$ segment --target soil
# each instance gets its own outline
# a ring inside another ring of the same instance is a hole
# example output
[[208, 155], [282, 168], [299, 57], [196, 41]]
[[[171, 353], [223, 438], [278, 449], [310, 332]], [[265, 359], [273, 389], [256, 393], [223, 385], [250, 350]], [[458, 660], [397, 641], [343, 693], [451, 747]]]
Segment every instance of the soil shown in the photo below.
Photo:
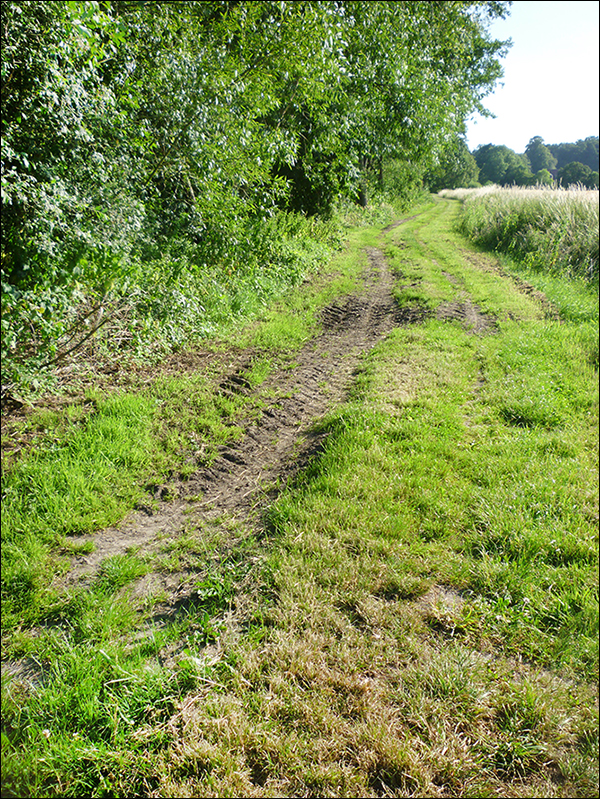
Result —
[[[161, 499], [167, 488], [155, 487], [156, 502], [141, 506], [118, 526], [100, 531], [93, 536], [94, 550], [91, 554], [74, 557], [66, 580], [68, 584], [87, 582], [94, 578], [104, 558], [138, 548], [145, 553], [158, 549], [161, 544], [182, 534], [184, 529], [199, 528], [223, 518], [243, 523], [245, 530], [260, 529], [261, 508], [273, 501], [278, 486], [284, 485], [322, 449], [325, 434], [314, 431], [315, 422], [346, 398], [363, 356], [395, 327], [422, 322], [428, 312], [418, 305], [398, 307], [391, 293], [396, 281], [381, 250], [367, 247], [368, 271], [364, 293], [337, 300], [321, 312], [322, 332], [303, 347], [294, 357], [294, 367], [277, 369], [262, 387], [262, 393], [268, 395], [271, 388], [279, 396], [265, 408], [260, 419], [247, 426], [242, 439], [235, 444], [222, 449], [210, 468], [202, 468], [184, 482], [169, 486], [170, 502]], [[192, 591], [193, 575], [178, 572], [174, 574], [153, 573], [138, 581], [137, 594], [160, 593], [167, 598], [157, 612], [165, 616], [179, 608]], [[459, 321], [469, 330], [479, 334], [491, 328], [492, 322], [466, 298], [461, 302], [449, 304], [438, 310], [439, 318]], [[244, 375], [251, 363], [252, 353], [236, 353], [233, 365], [220, 380], [217, 390], [225, 394], [250, 394], [253, 390]]]

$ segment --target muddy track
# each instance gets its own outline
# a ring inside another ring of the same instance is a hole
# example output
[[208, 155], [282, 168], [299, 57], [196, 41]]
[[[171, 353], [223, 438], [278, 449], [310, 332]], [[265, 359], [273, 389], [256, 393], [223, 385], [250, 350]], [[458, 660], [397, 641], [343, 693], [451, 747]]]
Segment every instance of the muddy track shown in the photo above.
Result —
[[[427, 314], [420, 306], [399, 307], [391, 294], [395, 281], [381, 249], [365, 248], [368, 264], [364, 293], [339, 299], [321, 312], [322, 332], [295, 354], [293, 368], [279, 368], [262, 386], [261, 395], [278, 396], [265, 407], [259, 419], [247, 425], [240, 441], [222, 449], [209, 467], [199, 469], [191, 478], [170, 487], [169, 492], [175, 499], [164, 501], [160, 486], [155, 489], [155, 503], [141, 505], [118, 526], [102, 530], [90, 538], [96, 547], [91, 554], [73, 557], [69, 574], [59, 579], [63, 585], [90, 584], [105, 558], [129, 551], [139, 551], [144, 554], [158, 552], [165, 542], [172, 541], [188, 530], [199, 530], [224, 518], [242, 523], [244, 530], [260, 535], [262, 527], [261, 512], [274, 499], [279, 489], [321, 449], [325, 434], [314, 432], [315, 422], [347, 397], [362, 356], [395, 327], [422, 321]], [[161, 605], [161, 615], [174, 611], [188, 597], [195, 574], [154, 572], [137, 582], [136, 594], [144, 596], [160, 590], [167, 599]], [[224, 395], [251, 395], [255, 392], [245, 376], [252, 359], [242, 353], [231, 370], [221, 378], [216, 390]], [[442, 308], [438, 316], [445, 319], [456, 319], [475, 332], [482, 332], [487, 322], [476, 307], [468, 302]]]
[[[279, 369], [263, 384], [262, 393], [276, 392], [277, 397], [263, 411], [260, 419], [248, 425], [240, 441], [221, 450], [215, 461], [175, 487], [176, 500], [163, 501], [157, 488], [158, 506], [141, 506], [118, 526], [102, 530], [90, 538], [96, 546], [93, 553], [73, 558], [70, 572], [61, 580], [68, 584], [87, 583], [94, 578], [104, 558], [133, 549], [146, 553], [156, 551], [165, 539], [173, 539], [191, 527], [198, 527], [227, 515], [244, 523], [246, 528], [256, 530], [260, 525], [260, 510], [276, 493], [275, 485], [283, 483], [319, 451], [324, 436], [310, 431], [315, 422], [346, 397], [361, 357], [396, 326], [418, 322], [424, 313], [416, 307], [399, 308], [392, 297], [394, 279], [382, 252], [375, 248], [367, 248], [368, 267], [364, 293], [340, 299], [321, 312], [322, 332], [294, 355], [294, 369]], [[244, 374], [252, 362], [241, 357], [233, 371], [221, 378], [217, 390], [225, 395], [239, 394], [250, 395], [253, 391]], [[155, 575], [143, 579], [146, 589], [161, 589], [171, 596], [173, 605], [180, 601], [184, 588], [181, 575]]]

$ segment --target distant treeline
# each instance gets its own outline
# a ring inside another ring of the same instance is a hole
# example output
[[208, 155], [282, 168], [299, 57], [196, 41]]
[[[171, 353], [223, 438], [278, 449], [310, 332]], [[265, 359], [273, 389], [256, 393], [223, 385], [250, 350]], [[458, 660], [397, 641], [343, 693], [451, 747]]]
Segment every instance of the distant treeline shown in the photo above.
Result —
[[599, 172], [599, 138], [597, 137], [591, 137], [572, 143], [549, 144], [545, 146], [557, 160], [556, 168], [560, 170], [568, 164], [573, 162], [577, 162], [589, 167], [594, 172]]
[[479, 146], [472, 154], [462, 140], [455, 148], [428, 177], [429, 187], [434, 190], [445, 188], [474, 187], [487, 184], [510, 185], [558, 184], [564, 186], [579, 184], [592, 188], [599, 186], [599, 139], [596, 135], [573, 143], [545, 144], [542, 137], [536, 136], [529, 141], [524, 153], [519, 154], [505, 145], [488, 144]]

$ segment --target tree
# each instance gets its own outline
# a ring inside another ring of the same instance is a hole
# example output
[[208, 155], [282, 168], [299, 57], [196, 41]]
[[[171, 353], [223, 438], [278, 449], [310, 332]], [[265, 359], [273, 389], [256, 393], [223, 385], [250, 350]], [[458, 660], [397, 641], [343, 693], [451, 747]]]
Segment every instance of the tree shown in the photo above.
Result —
[[480, 169], [480, 182], [496, 183], [500, 185], [509, 184], [525, 185], [529, 182], [533, 182], [533, 176], [529, 168], [529, 163], [525, 156], [520, 156], [506, 146], [487, 144], [477, 148], [474, 153], [475, 160]]
[[561, 169], [569, 163], [575, 161], [584, 164], [594, 171], [598, 171], [599, 167], [599, 140], [598, 136], [593, 136], [573, 143], [564, 143], [548, 145], [548, 147], [557, 159], [557, 168]]
[[545, 185], [552, 185], [554, 181], [551, 173], [546, 169], [542, 169], [535, 173], [535, 180], [536, 184]]
[[438, 191], [445, 188], [469, 187], [478, 185], [479, 168], [473, 155], [469, 151], [466, 143], [463, 138], [459, 138], [450, 145], [442, 157], [438, 166], [426, 174], [426, 181], [432, 191]]
[[490, 40], [486, 32], [490, 20], [505, 13], [506, 7], [493, 3], [381, 2], [377, 0], [369, 3], [353, 1], [333, 4], [339, 13], [335, 27], [335, 39], [338, 43], [334, 66], [325, 79], [333, 92], [330, 102], [309, 106], [309, 98], [294, 97], [291, 104], [285, 99], [289, 123], [297, 133], [302, 151], [292, 164], [287, 164], [276, 170], [291, 182], [290, 205], [310, 214], [323, 208], [311, 206], [313, 194], [308, 187], [316, 185], [319, 197], [330, 203], [339, 190], [353, 191], [356, 198], [365, 202], [368, 184], [379, 181], [386, 159], [402, 159], [425, 168], [434, 166], [451, 141], [463, 132], [465, 118], [475, 110], [483, 110], [482, 101], [501, 73], [497, 58], [506, 49], [502, 42]]
[[[7, 321], [22, 316], [5, 341], [33, 350], [71, 325], [80, 305], [120, 297], [129, 302], [137, 282], [147, 280], [147, 264], [161, 262], [161, 285], [176, 284], [184, 270], [190, 275], [208, 266], [227, 272], [249, 258], [249, 233], [282, 207], [305, 214], [328, 215], [340, 195], [366, 201], [369, 184], [380, 180], [387, 160], [408, 164], [406, 185], [413, 186], [427, 168], [433, 168], [464, 129], [464, 120], [475, 111], [485, 113], [482, 102], [501, 73], [499, 58], [507, 46], [489, 35], [490, 22], [507, 14], [508, 2], [406, 2], [318, 0], [299, 4], [290, 0], [147, 2], [143, 0], [73, 0], [63, 3], [6, 0], [1, 4], [2, 82], [2, 251], [3, 311]], [[152, 286], [145, 287], [147, 306], [157, 307]]]
[[[151, 3], [122, 0], [101, 3], [84, 0], [60, 4], [7, 1], [2, 5], [4, 130], [3, 219], [9, 272], [22, 276], [37, 259], [70, 272], [88, 244], [118, 260], [128, 256], [137, 239], [186, 233], [205, 246], [207, 259], [223, 256], [238, 220], [283, 204], [306, 213], [327, 213], [340, 193], [359, 193], [372, 174], [381, 175], [383, 160], [397, 158], [433, 167], [473, 110], [483, 110], [482, 101], [502, 72], [498, 60], [506, 45], [488, 37], [488, 22], [506, 14], [507, 3], [352, 2], [205, 2]], [[128, 207], [127, 218], [137, 220], [131, 230], [115, 209]]]
[[480, 170], [480, 174], [479, 178], [481, 183], [501, 183], [507, 168], [506, 158], [503, 148], [492, 144], [481, 145], [474, 151], [474, 157]]
[[535, 181], [534, 176], [529, 167], [521, 156], [516, 157], [521, 160], [510, 162], [503, 179], [503, 183], [507, 185], [516, 185], [523, 186], [532, 185]]
[[592, 174], [592, 170], [587, 166], [581, 163], [574, 161], [566, 165], [558, 171], [557, 177], [559, 184], [568, 187], [569, 185], [582, 184], [586, 187], [591, 182]]
[[541, 136], [534, 136], [529, 142], [525, 150], [525, 154], [529, 160], [530, 165], [532, 172], [538, 172], [541, 170], [553, 170], [556, 166], [557, 160], [545, 144]]
[[127, 170], [113, 136], [118, 119], [114, 93], [103, 84], [100, 63], [121, 40], [120, 26], [95, 3], [48, 4], [36, 2], [2, 3], [2, 177], [3, 277], [24, 286], [65, 284], [83, 250], [111, 250], [117, 256], [126, 254], [128, 245], [124, 238], [127, 215], [137, 227], [140, 209], [128, 191]]

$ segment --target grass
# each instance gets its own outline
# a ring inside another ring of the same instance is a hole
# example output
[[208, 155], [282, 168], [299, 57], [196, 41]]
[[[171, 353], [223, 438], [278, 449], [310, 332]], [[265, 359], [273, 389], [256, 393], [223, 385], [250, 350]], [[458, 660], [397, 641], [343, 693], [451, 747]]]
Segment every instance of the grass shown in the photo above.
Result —
[[[261, 412], [261, 398], [248, 399], [241, 393], [223, 393], [216, 390], [218, 367], [184, 376], [160, 375], [145, 389], [132, 392], [118, 390], [106, 395], [92, 388], [83, 400], [58, 411], [41, 409], [22, 420], [12, 432], [33, 442], [25, 457], [3, 457], [2, 572], [3, 623], [5, 632], [23, 623], [30, 626], [45, 615], [58, 601], [51, 586], [55, 575], [69, 567], [64, 555], [89, 552], [90, 542], [79, 545], [76, 538], [119, 522], [137, 503], [152, 503], [152, 496], [162, 484], [164, 496], [168, 495], [170, 475], [184, 478], [212, 460], [219, 446], [242, 436], [242, 424]], [[318, 329], [317, 312], [336, 297], [357, 289], [364, 262], [355, 256], [357, 249], [375, 240], [377, 228], [364, 226], [351, 232], [346, 246], [335, 260], [335, 276], [325, 271], [263, 313], [260, 318], [238, 331], [225, 326], [213, 345], [216, 351], [245, 348], [254, 354], [245, 368], [249, 385], [259, 386], [281, 358], [286, 359]], [[379, 212], [389, 219], [390, 208]]]
[[255, 347], [261, 350], [291, 351], [300, 347], [319, 330], [318, 311], [329, 304], [337, 297], [352, 293], [358, 290], [366, 262], [366, 255], [356, 257], [361, 248], [375, 245], [379, 229], [371, 225], [348, 231], [347, 241], [335, 257], [333, 274], [329, 272], [316, 277], [305, 286], [303, 291], [294, 293], [279, 303], [275, 303], [260, 316], [257, 324], [248, 326], [241, 334], [239, 330], [232, 336], [225, 336], [224, 341], [228, 344], [235, 342], [237, 346]]
[[482, 189], [444, 190], [441, 194], [447, 197], [454, 197], [463, 200], [462, 230], [469, 238], [485, 247], [506, 253], [524, 262], [531, 270], [551, 274], [564, 274], [571, 278], [578, 278], [598, 286], [598, 190], [557, 189], [501, 188], [493, 186]]
[[3, 554], [2, 584], [4, 630], [22, 623], [30, 624], [44, 615], [56, 599], [50, 587], [54, 575], [66, 567], [61, 549], [77, 550], [77, 537], [116, 523], [138, 502], [152, 501], [148, 494], [175, 472], [184, 477], [200, 463], [209, 461], [218, 446], [239, 437], [242, 431], [236, 422], [242, 416], [257, 412], [241, 397], [232, 399], [214, 394], [212, 381], [203, 374], [183, 378], [159, 378], [148, 391], [135, 394], [118, 394], [97, 399], [95, 410], [82, 425], [57, 426], [63, 431], [61, 441], [55, 441], [56, 419], [33, 417], [29, 423], [38, 427], [48, 423], [48, 433], [28, 455], [13, 465], [4, 478], [2, 526]]
[[[399, 302], [425, 305], [430, 316], [420, 324], [397, 328], [365, 357], [349, 400], [317, 424], [328, 435], [323, 449], [265, 510], [261, 538], [226, 518], [191, 527], [178, 542], [166, 541], [157, 561], [135, 552], [106, 562], [95, 582], [60, 598], [51, 616], [31, 630], [26, 623], [9, 629], [8, 651], [31, 661], [32, 680], [3, 678], [3, 776], [6, 796], [466, 796], [589, 797], [597, 795], [597, 377], [588, 311], [551, 321], [533, 295], [524, 295], [493, 258], [469, 246], [455, 230], [459, 205], [441, 200], [386, 235], [379, 244], [397, 273]], [[176, 615], [160, 622], [153, 615], [160, 598], [141, 606], [133, 591], [136, 579], [162, 558], [180, 558], [196, 575], [195, 597]], [[458, 322], [437, 317], [438, 309], [468, 297], [494, 319], [494, 326], [478, 336]], [[149, 391], [168, 420], [183, 412], [185, 391]], [[345, 256], [355, 277], [360, 267], [360, 247], [373, 244], [373, 231], [363, 233]], [[214, 436], [252, 407], [213, 411]], [[567, 307], [576, 306], [580, 286], [552, 277]], [[254, 378], [257, 384], [285, 339], [278, 334]], [[299, 300], [297, 315], [314, 319], [314, 301]], [[198, 403], [180, 430], [207, 411]], [[163, 449], [168, 460], [178, 448], [176, 440]], [[313, 293], [326, 303], [324, 285]]]

